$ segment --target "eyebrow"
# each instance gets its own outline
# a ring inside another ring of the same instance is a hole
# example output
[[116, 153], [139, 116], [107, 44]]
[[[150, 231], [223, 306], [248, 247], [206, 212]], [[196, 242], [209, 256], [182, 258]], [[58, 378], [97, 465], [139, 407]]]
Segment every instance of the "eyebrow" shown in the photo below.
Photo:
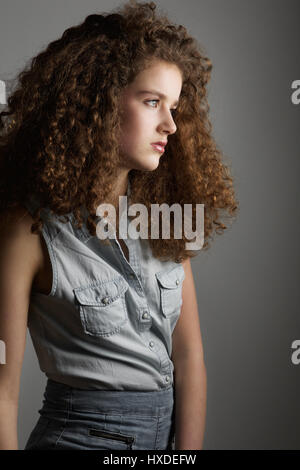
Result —
[[[159, 96], [160, 98], [165, 99], [167, 98], [166, 95], [155, 90], [141, 90], [137, 93], [140, 94], [154, 94]], [[173, 106], [177, 106], [179, 101], [178, 100], [173, 103]]]

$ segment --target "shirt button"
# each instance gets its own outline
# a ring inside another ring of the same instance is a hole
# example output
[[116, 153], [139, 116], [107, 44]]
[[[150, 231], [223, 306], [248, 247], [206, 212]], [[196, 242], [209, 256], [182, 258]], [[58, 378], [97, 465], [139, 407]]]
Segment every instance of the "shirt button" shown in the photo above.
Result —
[[176, 279], [176, 285], [179, 285], [179, 281], [180, 280]]
[[151, 348], [154, 346], [154, 342], [152, 341], [151, 342], [150, 340], [149, 345]]
[[109, 303], [109, 299], [110, 298], [106, 297], [102, 299], [102, 301], [104, 304], [108, 304]]
[[148, 319], [148, 314], [146, 311], [144, 314], [143, 312], [142, 318], [146, 319], [147, 317]]
[[166, 376], [165, 379], [166, 382], [169, 382], [170, 379], [169, 376]]
[[135, 277], [135, 275], [131, 273], [130, 275], [129, 275], [131, 279], [134, 279]]

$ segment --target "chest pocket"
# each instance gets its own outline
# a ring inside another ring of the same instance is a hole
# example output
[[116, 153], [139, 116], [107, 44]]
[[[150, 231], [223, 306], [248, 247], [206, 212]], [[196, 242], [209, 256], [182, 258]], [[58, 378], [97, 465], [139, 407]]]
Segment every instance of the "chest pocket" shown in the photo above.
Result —
[[168, 271], [161, 271], [155, 274], [159, 284], [160, 292], [161, 306], [162, 312], [166, 318], [175, 315], [179, 316], [181, 308], [182, 302], [182, 283], [184, 279], [185, 275], [184, 270], [182, 264], [180, 264]]
[[125, 293], [128, 288], [128, 284], [121, 275], [111, 280], [94, 283], [87, 286], [78, 287], [73, 290], [74, 294], [79, 305], [81, 322], [83, 326], [85, 333], [96, 336], [109, 336], [118, 333], [128, 320], [125, 298]]

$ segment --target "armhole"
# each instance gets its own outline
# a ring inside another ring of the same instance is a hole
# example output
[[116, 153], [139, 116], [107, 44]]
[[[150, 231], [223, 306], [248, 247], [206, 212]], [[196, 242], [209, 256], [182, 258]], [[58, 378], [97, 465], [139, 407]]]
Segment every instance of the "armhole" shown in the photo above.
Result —
[[58, 275], [57, 274], [57, 266], [55, 252], [53, 248], [46, 224], [44, 222], [42, 230], [42, 234], [41, 234], [44, 240], [50, 261], [51, 268], [52, 274], [52, 280], [51, 289], [49, 293], [47, 294], [40, 294], [43, 295], [50, 296], [54, 296], [55, 292], [56, 292]]
[[[49, 293], [47, 294], [42, 293], [33, 291], [33, 295], [44, 295], [47, 297], [54, 296], [57, 286], [57, 266], [55, 253], [52, 246], [51, 237], [45, 220], [43, 218], [43, 225], [40, 236], [42, 237], [45, 243], [45, 246], [49, 256], [52, 274], [52, 278], [51, 289]], [[39, 204], [37, 200], [31, 196], [30, 200], [23, 201], [23, 204], [26, 208], [32, 217]]]

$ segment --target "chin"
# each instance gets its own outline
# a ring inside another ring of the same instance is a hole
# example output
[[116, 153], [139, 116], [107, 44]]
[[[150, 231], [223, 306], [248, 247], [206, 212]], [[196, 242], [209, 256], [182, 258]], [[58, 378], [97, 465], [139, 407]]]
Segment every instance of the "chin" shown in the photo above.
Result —
[[134, 162], [134, 169], [145, 171], [152, 171], [156, 169], [159, 165], [160, 158], [159, 155], [150, 155], [147, 158], [139, 161]]

